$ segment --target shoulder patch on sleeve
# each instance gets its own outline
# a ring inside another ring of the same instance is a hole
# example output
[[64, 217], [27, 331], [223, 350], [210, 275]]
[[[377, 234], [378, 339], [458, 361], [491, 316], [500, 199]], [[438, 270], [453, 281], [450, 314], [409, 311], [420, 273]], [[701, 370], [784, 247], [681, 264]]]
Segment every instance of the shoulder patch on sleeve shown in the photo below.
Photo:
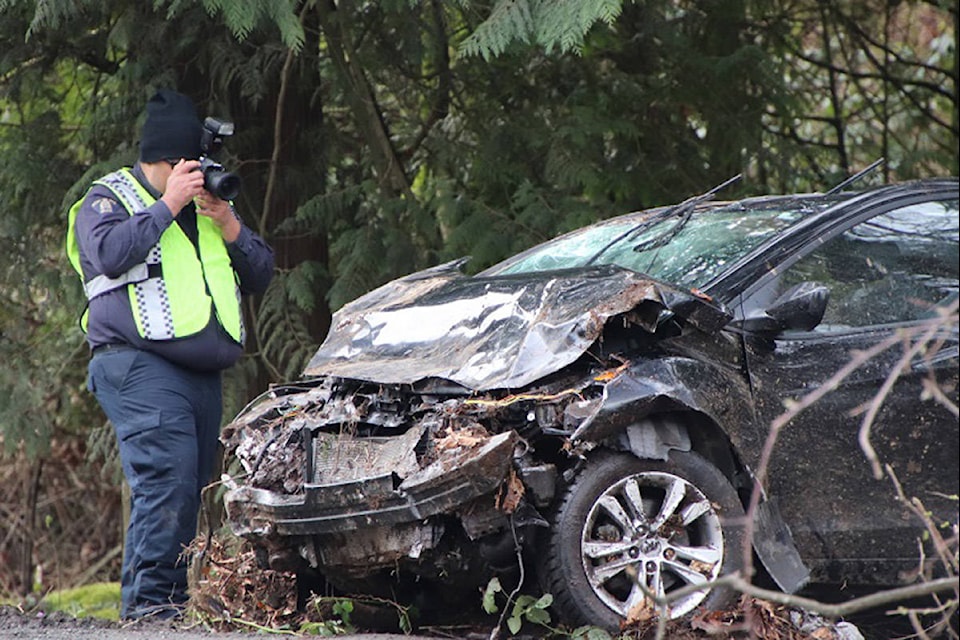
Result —
[[111, 199], [104, 197], [100, 197], [91, 203], [92, 208], [102, 214], [112, 213], [114, 210], [114, 203]]

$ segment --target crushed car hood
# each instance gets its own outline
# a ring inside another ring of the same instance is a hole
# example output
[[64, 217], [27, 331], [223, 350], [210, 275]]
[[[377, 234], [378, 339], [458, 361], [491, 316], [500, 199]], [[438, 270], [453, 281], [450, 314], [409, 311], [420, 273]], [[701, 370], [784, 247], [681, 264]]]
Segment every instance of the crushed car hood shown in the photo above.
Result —
[[730, 320], [731, 314], [702, 295], [677, 290], [635, 272], [608, 265], [588, 268], [495, 277], [469, 277], [460, 272], [463, 260], [450, 262], [391, 282], [347, 304], [334, 314], [328, 336], [305, 368], [304, 376], [334, 376], [388, 384], [414, 383], [429, 378], [447, 379], [475, 391], [522, 387], [575, 361], [599, 337], [608, 318], [631, 312], [630, 320], [652, 333], [665, 318], [678, 317], [706, 331], [716, 331]]

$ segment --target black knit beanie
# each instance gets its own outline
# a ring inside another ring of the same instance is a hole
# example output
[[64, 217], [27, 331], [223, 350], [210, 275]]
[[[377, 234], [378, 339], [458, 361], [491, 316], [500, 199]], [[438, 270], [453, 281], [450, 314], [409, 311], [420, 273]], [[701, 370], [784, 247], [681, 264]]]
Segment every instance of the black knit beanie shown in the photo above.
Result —
[[171, 90], [161, 89], [146, 103], [147, 116], [141, 131], [140, 148], [140, 161], [148, 163], [155, 162], [165, 159], [197, 159], [201, 154], [200, 145], [202, 126], [193, 103], [189, 97]]

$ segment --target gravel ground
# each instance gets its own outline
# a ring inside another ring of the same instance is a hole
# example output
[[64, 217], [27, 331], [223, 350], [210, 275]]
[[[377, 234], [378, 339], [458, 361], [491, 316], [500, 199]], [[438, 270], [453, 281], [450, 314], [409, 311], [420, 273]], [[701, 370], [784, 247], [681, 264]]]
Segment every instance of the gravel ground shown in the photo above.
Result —
[[[12, 606], [0, 606], [0, 640], [253, 640], [266, 637], [312, 639], [319, 636], [281, 633], [265, 635], [253, 629], [249, 632], [225, 632], [215, 631], [196, 625], [158, 621], [143, 621], [128, 623], [116, 623], [97, 618], [76, 618], [62, 612], [42, 614], [26, 614]], [[864, 626], [858, 627], [851, 623], [823, 624], [822, 620], [805, 629], [803, 635], [795, 635], [797, 628], [791, 633], [763, 637], [797, 638], [829, 638], [833, 640], [899, 640], [916, 636], [901, 617], [890, 617], [879, 611], [873, 616], [865, 615], [858, 621]], [[493, 627], [469, 626], [454, 626], [422, 629], [420, 635], [405, 635], [393, 633], [360, 633], [336, 637], [348, 640], [488, 640]], [[692, 631], [685, 626], [683, 632], [671, 631], [667, 635], [674, 640], [705, 637], [702, 633]], [[505, 629], [501, 636], [513, 640], [535, 640], [543, 635], [522, 633], [512, 637]], [[952, 617], [953, 634], [956, 634], [956, 614]], [[718, 638], [732, 637], [722, 633]], [[828, 628], [833, 634], [826, 633]]]
[[[143, 622], [120, 624], [95, 618], [76, 618], [59, 612], [42, 615], [27, 615], [12, 607], [0, 607], [0, 640], [251, 640], [265, 637], [260, 633], [219, 632], [165, 622]], [[466, 640], [483, 640], [490, 634], [475, 632], [466, 634], [422, 636], [370, 633], [336, 636], [346, 640], [437, 640], [442, 637], [459, 638]], [[276, 635], [280, 638], [317, 638], [317, 635]]]

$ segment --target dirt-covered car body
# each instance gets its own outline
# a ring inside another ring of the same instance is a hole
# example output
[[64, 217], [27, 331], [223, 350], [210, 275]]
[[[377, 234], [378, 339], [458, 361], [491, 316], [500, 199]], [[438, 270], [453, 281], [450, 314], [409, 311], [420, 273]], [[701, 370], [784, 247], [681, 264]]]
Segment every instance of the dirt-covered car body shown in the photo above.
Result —
[[[571, 621], [613, 626], [650, 606], [646, 593], [667, 597], [682, 586], [707, 582], [740, 567], [747, 509], [759, 468], [767, 478], [750, 528], [754, 550], [779, 587], [792, 592], [810, 581], [895, 582], [899, 571], [917, 567], [922, 522], [899, 501], [890, 478], [879, 478], [860, 445], [860, 419], [849, 414], [875, 396], [896, 366], [903, 369], [873, 421], [873, 446], [907, 492], [944, 517], [955, 519], [958, 469], [957, 391], [957, 179], [937, 179], [854, 192], [758, 198], [726, 203], [696, 202], [623, 216], [559, 237], [472, 277], [453, 262], [391, 282], [343, 307], [300, 381], [274, 387], [227, 426], [222, 439], [245, 467], [245, 476], [231, 480], [226, 502], [230, 526], [255, 544], [266, 567], [293, 570], [316, 569], [335, 585], [352, 591], [410, 579], [419, 583], [475, 587], [528, 561]], [[800, 398], [832, 378], [857, 349], [878, 351], [818, 403], [793, 418], [766, 460], [763, 455], [771, 420], [783, 413], [785, 399]], [[876, 348], [898, 331], [922, 332], [937, 348], [918, 350], [903, 363], [903, 351]], [[718, 589], [671, 599], [671, 616], [720, 602]], [[944, 400], [920, 393], [932, 379]]]

